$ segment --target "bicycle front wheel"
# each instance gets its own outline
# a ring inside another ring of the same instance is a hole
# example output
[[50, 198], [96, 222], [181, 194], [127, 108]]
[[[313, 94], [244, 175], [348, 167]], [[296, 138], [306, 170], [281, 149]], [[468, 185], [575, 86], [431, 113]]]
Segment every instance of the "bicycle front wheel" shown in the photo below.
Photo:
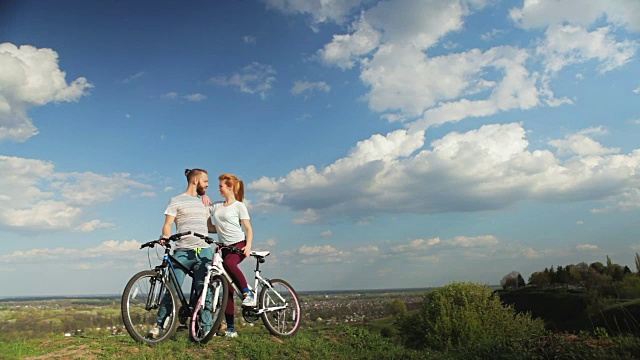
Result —
[[201, 293], [198, 302], [191, 318], [190, 334], [192, 341], [203, 343], [207, 343], [215, 334], [218, 330], [222, 321], [224, 312], [228, 301], [228, 284], [225, 278], [219, 275], [212, 276], [206, 290]]
[[271, 287], [263, 286], [259, 295], [259, 310], [263, 310], [262, 319], [265, 326], [271, 334], [280, 337], [288, 337], [294, 335], [298, 330], [301, 321], [300, 304], [297, 294], [290, 284], [283, 280], [279, 279], [270, 280]]
[[141, 272], [133, 276], [126, 285], [121, 300], [121, 313], [124, 324], [129, 334], [138, 342], [153, 345], [168, 339], [175, 334], [178, 324], [178, 312], [177, 308], [178, 298], [173, 287], [164, 282], [161, 274], [156, 271], [151, 270]]

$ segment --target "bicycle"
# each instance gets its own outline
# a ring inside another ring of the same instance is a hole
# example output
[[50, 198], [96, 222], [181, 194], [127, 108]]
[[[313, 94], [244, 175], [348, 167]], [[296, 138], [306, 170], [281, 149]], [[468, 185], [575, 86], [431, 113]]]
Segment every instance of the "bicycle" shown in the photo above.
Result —
[[[271, 253], [268, 251], [253, 251], [249, 254], [256, 258], [255, 279], [253, 288], [249, 287], [258, 296], [256, 306], [243, 307], [242, 313], [244, 320], [251, 324], [261, 318], [265, 326], [271, 334], [280, 337], [289, 337], [295, 334], [299, 328], [301, 319], [300, 304], [297, 293], [289, 283], [281, 279], [266, 279], [261, 276], [260, 264], [264, 263], [266, 257]], [[206, 343], [213, 337], [214, 333], [210, 332], [200, 337], [199, 333], [201, 312], [206, 309], [207, 297], [211, 296], [211, 304], [222, 304], [219, 298], [227, 300], [229, 285], [241, 299], [243, 294], [223, 267], [222, 249], [227, 248], [234, 252], [243, 253], [240, 249], [213, 240], [205, 235], [193, 233], [193, 235], [214, 243], [217, 247], [211, 264], [207, 264], [207, 277], [215, 278], [222, 277], [225, 281], [221, 287], [209, 287], [206, 292], [202, 292], [193, 314], [190, 328], [191, 338], [199, 342]], [[222, 319], [220, 310], [226, 308], [226, 300], [221, 308], [214, 306], [206, 311], [217, 312], [216, 323]]]
[[[177, 280], [174, 269], [176, 265], [193, 278], [193, 271], [187, 268], [172, 256], [170, 241], [175, 241], [186, 235], [191, 235], [191, 232], [183, 232], [171, 236], [165, 240], [165, 249], [162, 263], [151, 270], [142, 271], [134, 275], [128, 282], [123, 292], [121, 303], [121, 313], [125, 327], [134, 340], [143, 343], [153, 345], [170, 338], [176, 333], [179, 323], [185, 325], [193, 313], [194, 308], [190, 303], [194, 299], [199, 299], [201, 294], [196, 294], [197, 289], [193, 285], [188, 302]], [[227, 289], [225, 281], [221, 276], [207, 276], [206, 281], [203, 288]], [[166, 317], [156, 337], [150, 332], [157, 324], [158, 312], [162, 306], [167, 310]], [[216, 331], [220, 325], [222, 317], [212, 313], [209, 331]], [[159, 239], [141, 245], [140, 249], [147, 248], [152, 248], [157, 244], [162, 245]], [[226, 306], [226, 298], [219, 298], [215, 308], [222, 309]]]

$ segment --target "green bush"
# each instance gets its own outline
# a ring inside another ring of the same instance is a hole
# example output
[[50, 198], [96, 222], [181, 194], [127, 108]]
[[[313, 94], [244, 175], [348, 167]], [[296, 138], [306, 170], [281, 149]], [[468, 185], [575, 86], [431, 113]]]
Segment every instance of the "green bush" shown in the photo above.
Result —
[[543, 321], [531, 318], [530, 314], [519, 314], [510, 306], [505, 306], [495, 294], [485, 285], [470, 283], [454, 283], [432, 291], [426, 294], [418, 312], [414, 314], [403, 316], [397, 321], [398, 331], [402, 341], [406, 345], [413, 348], [430, 348], [436, 350], [448, 350], [492, 347], [493, 345], [527, 339], [545, 333]]

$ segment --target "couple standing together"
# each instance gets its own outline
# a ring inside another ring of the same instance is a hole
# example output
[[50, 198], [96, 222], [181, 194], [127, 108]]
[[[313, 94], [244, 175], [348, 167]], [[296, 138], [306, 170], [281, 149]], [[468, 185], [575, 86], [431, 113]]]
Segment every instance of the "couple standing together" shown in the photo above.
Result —
[[[233, 253], [225, 247], [222, 251], [224, 269], [229, 273], [244, 295], [242, 306], [255, 306], [256, 300], [255, 294], [249, 289], [247, 282], [238, 264], [250, 255], [253, 239], [253, 232], [248, 211], [244, 203], [244, 183], [233, 174], [223, 174], [219, 176], [219, 191], [224, 201], [211, 202], [206, 193], [209, 181], [207, 171], [200, 169], [186, 169], [185, 173], [188, 183], [187, 191], [171, 199], [165, 211], [165, 219], [161, 240], [171, 237], [174, 222], [176, 226], [176, 233], [191, 231], [202, 234], [217, 233], [219, 241], [227, 245], [232, 245], [242, 250], [243, 254]], [[174, 257], [186, 267], [194, 270], [193, 286], [199, 291], [203, 286], [206, 269], [205, 265], [213, 260], [213, 250], [204, 240], [194, 236], [183, 236], [175, 245]], [[234, 317], [233, 287], [229, 289], [229, 299], [225, 312], [227, 328], [225, 336], [236, 337]], [[151, 330], [159, 332], [167, 315], [161, 306], [158, 316], [158, 327]], [[176, 266], [175, 271], [178, 282], [181, 285], [186, 274]]]

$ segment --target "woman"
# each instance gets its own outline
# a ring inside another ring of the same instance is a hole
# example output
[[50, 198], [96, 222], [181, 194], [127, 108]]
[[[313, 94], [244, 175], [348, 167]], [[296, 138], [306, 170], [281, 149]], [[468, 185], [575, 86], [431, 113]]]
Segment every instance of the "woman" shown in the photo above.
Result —
[[[226, 200], [211, 203], [212, 215], [215, 225], [209, 224], [209, 232], [214, 232], [218, 234], [218, 239], [226, 245], [232, 245], [242, 250], [243, 254], [233, 253], [227, 248], [222, 250], [224, 268], [231, 276], [243, 293], [244, 298], [242, 302], [242, 306], [256, 306], [255, 294], [249, 289], [246, 279], [238, 266], [245, 258], [250, 256], [253, 238], [253, 232], [248, 211], [243, 202], [244, 198], [244, 182], [231, 174], [221, 174], [219, 178], [219, 190], [221, 195]], [[235, 330], [234, 315], [233, 288], [229, 292], [229, 299], [225, 313], [225, 317], [227, 326], [226, 337], [238, 337]], [[208, 199], [203, 198], [203, 202], [207, 203]]]

